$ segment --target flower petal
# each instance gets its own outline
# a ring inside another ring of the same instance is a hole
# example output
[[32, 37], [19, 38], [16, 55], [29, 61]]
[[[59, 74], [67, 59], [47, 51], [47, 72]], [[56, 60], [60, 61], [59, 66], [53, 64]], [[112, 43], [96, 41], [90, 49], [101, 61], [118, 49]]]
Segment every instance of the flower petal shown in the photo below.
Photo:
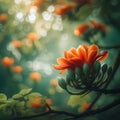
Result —
[[77, 50], [80, 60], [81, 59], [84, 61], [88, 60], [87, 59], [87, 52], [85, 48], [83, 47], [85, 46], [80, 46]]
[[70, 63], [74, 65], [72, 66], [74, 66], [77, 67], [75, 66], [81, 67], [83, 64], [85, 62], [77, 57], [72, 58], [70, 59]]
[[65, 66], [70, 64], [70, 63], [67, 59], [63, 58], [58, 58], [57, 61], [57, 63], [61, 65], [61, 66]]
[[93, 64], [94, 63], [96, 59], [97, 51], [95, 50], [91, 50], [88, 55], [88, 58], [87, 62], [91, 64]]
[[64, 53], [64, 57], [67, 58], [67, 51], [65, 49]]
[[68, 66], [63, 67], [59, 65], [53, 64], [53, 67], [58, 70], [63, 70], [67, 68]]
[[96, 61], [101, 61], [105, 60], [108, 56], [109, 55], [108, 51], [101, 51], [98, 55], [96, 59], [98, 60]]
[[77, 55], [74, 54], [70, 51], [64, 51], [65, 58], [67, 58], [68, 59], [73, 57]]
[[77, 55], [77, 52], [75, 48], [73, 46], [69, 51], [76, 55]]
[[61, 70], [60, 73], [60, 74], [64, 74], [65, 73], [67, 69], [63, 69], [65, 70]]
[[98, 48], [99, 49], [97, 45], [94, 44], [90, 46], [88, 50], [89, 51], [93, 50], [98, 52]]

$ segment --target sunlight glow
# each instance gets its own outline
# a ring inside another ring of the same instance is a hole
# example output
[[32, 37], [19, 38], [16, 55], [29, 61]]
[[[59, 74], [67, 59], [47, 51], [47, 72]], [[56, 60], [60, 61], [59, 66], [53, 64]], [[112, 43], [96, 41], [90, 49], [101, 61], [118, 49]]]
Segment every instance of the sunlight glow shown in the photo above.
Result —
[[15, 0], [15, 3], [18, 4], [23, 0]]
[[47, 31], [44, 29], [40, 29], [40, 32], [41, 36], [46, 36], [47, 35]]
[[42, 13], [42, 15], [44, 19], [44, 20], [49, 21], [53, 21], [54, 17], [53, 19], [53, 14], [50, 13], [46, 11]]
[[16, 16], [17, 19], [19, 20], [23, 20], [23, 13], [22, 12], [18, 12]]
[[28, 22], [33, 23], [35, 22], [36, 18], [37, 17], [33, 14], [30, 14], [28, 17]]
[[50, 12], [54, 12], [55, 8], [55, 7], [51, 5], [52, 6], [49, 6], [47, 10]]
[[27, 63], [27, 67], [28, 65], [29, 69], [32, 69], [34, 71], [39, 71], [40, 70], [44, 72], [45, 74], [50, 75], [52, 74], [52, 69], [50, 65], [49, 64], [42, 61], [32, 61], [34, 62], [30, 61]]

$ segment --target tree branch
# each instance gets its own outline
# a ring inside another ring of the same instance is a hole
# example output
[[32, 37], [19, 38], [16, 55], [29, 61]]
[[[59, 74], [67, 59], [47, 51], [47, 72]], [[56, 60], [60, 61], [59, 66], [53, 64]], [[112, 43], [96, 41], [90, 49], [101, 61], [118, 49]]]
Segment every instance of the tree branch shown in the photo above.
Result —
[[116, 89], [101, 89], [92, 88], [88, 89], [90, 90], [101, 93], [106, 94], [120, 94], [120, 88]]
[[94, 110], [89, 110], [88, 112], [88, 110], [82, 113], [78, 114], [70, 113], [71, 112], [61, 111], [51, 110], [47, 112], [42, 113], [35, 115], [28, 116], [24, 117], [17, 117], [13, 119], [16, 120], [25, 120], [34, 118], [38, 117], [42, 117], [48, 115], [56, 114], [59, 115], [64, 115], [72, 117], [69, 119], [74, 118], [75, 119], [76, 118], [80, 118], [89, 116], [104, 112], [105, 111], [106, 111], [114, 107], [115, 107], [120, 104], [120, 99], [118, 99], [109, 104], [101, 108]]

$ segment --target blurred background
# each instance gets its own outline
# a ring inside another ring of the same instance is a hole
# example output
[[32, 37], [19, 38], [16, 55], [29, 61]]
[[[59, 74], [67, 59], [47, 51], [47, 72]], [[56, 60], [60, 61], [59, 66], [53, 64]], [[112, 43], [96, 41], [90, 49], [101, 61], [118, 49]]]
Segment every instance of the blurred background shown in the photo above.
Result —
[[[21, 90], [27, 88], [32, 88], [33, 91], [39, 92], [43, 95], [49, 97], [52, 101], [53, 106], [58, 107], [63, 110], [68, 110], [72, 112], [79, 112], [83, 111], [82, 105], [85, 103], [89, 103], [96, 94], [89, 94], [83, 97], [79, 96], [72, 96], [58, 86], [57, 81], [58, 76], [65, 76], [60, 74], [59, 75], [59, 71], [55, 70], [52, 65], [56, 63], [56, 59], [59, 57], [63, 57], [64, 50], [68, 50], [72, 47], [78, 48], [77, 47], [82, 44], [86, 44], [91, 45], [92, 43], [96, 43], [100, 45], [107, 46], [116, 45], [120, 44], [120, 2], [119, 0], [86, 0], [8, 0], [10, 1], [0, 0], [0, 93], [4, 93], [10, 98]], [[89, 38], [82, 34], [77, 34], [75, 31], [79, 25], [84, 24], [91, 24], [90, 21], [97, 21], [104, 25], [104, 28], [108, 30], [102, 30], [92, 34]], [[114, 116], [114, 118], [119, 119], [120, 108], [118, 107], [102, 114], [87, 118], [83, 118], [83, 120], [112, 120]], [[110, 49], [109, 52], [110, 54], [108, 58], [104, 63], [106, 63], [110, 66], [112, 66], [118, 51], [117, 49]], [[109, 96], [111, 99], [107, 99], [108, 96], [103, 95], [95, 107], [98, 107], [110, 102], [115, 98], [120, 96]], [[119, 73], [116, 73], [114, 80], [109, 87], [120, 87]]]

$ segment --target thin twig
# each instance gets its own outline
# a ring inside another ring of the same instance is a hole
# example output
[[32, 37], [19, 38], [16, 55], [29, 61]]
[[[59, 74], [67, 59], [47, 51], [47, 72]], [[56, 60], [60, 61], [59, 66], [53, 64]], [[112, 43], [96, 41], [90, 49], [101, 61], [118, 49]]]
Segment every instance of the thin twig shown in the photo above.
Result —
[[46, 105], [49, 111], [51, 111], [52, 110], [48, 104], [46, 102]]

